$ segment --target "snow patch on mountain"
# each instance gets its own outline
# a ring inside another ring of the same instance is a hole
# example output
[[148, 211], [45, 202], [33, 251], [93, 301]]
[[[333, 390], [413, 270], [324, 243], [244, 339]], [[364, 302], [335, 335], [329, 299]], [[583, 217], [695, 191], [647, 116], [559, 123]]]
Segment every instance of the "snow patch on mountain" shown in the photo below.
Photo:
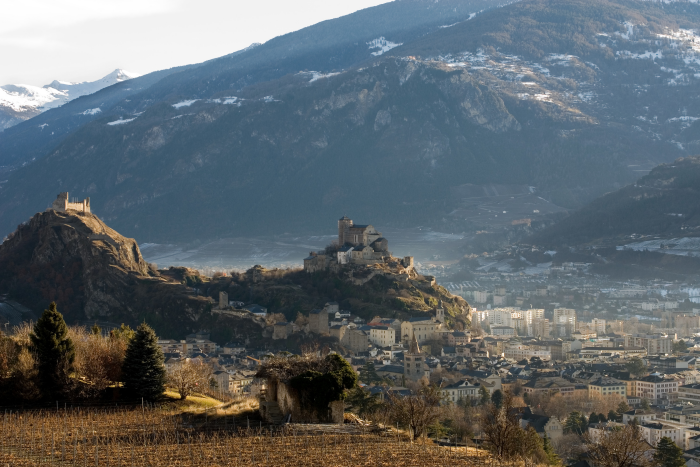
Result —
[[83, 115], [95, 115], [102, 112], [100, 108], [98, 107], [99, 108], [89, 109], [88, 109], [81, 113]]
[[120, 119], [115, 121], [109, 122], [106, 124], [111, 126], [123, 124], [130, 122], [136, 119], [136, 117], [129, 119]]
[[188, 107], [199, 100], [200, 99], [191, 99], [193, 100], [188, 100], [182, 101], [172, 105], [172, 107], [178, 109], [184, 107]]
[[398, 46], [403, 45], [403, 43], [394, 43], [385, 39], [383, 36], [366, 43], [368, 44], [370, 50], [375, 49], [379, 49], [378, 51], [370, 53], [374, 56], [379, 56]]

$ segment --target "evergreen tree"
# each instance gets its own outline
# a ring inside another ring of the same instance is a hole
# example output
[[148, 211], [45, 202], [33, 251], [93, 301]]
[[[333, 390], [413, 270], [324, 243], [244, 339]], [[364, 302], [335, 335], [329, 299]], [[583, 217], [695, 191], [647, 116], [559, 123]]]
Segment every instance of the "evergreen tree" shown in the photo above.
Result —
[[655, 462], [661, 467], [684, 467], [686, 463], [683, 457], [683, 450], [679, 447], [668, 437], [662, 437], [657, 444], [655, 452], [653, 456]]
[[621, 417], [618, 416], [617, 412], [611, 409], [608, 414], [608, 420], [618, 422], [616, 421], [621, 421]]
[[144, 323], [137, 328], [136, 333], [129, 343], [122, 368], [124, 387], [135, 396], [150, 400], [154, 400], [161, 397], [165, 389], [165, 383], [166, 373], [164, 365], [164, 356], [157, 343], [157, 336], [151, 327]]
[[359, 376], [359, 380], [366, 384], [378, 383], [382, 381], [382, 378], [377, 374], [374, 362], [369, 361], [360, 369]]
[[497, 407], [500, 408], [502, 404], [503, 398], [503, 394], [501, 390], [495, 390], [492, 395], [491, 398], [492, 403]]
[[566, 433], [572, 433], [580, 435], [584, 434], [587, 431], [588, 421], [584, 415], [577, 411], [575, 411], [570, 413], [566, 420], [564, 425], [564, 429]]
[[600, 422], [599, 417], [596, 413], [592, 412], [589, 418], [589, 423], [592, 424], [596, 424]]
[[641, 407], [646, 411], [650, 410], [651, 407], [650, 406], [649, 401], [645, 398], [643, 398], [641, 402]]
[[599, 413], [598, 416], [599, 423], [604, 423], [608, 421], [605, 415], [601, 413]]
[[621, 401], [616, 410], [616, 412], [621, 420], [623, 414], [631, 410], [631, 409], [628, 404], [624, 401]]
[[549, 465], [559, 465], [561, 462], [559, 457], [554, 450], [546, 433], [542, 441], [542, 447], [547, 457]]
[[69, 385], [69, 376], [75, 357], [75, 351], [74, 344], [68, 336], [68, 329], [62, 315], [57, 310], [56, 303], [52, 302], [47, 310], [45, 310], [37, 322], [30, 336], [31, 344], [38, 361], [40, 389], [45, 397], [50, 398], [66, 391]]
[[488, 404], [491, 400], [491, 397], [489, 392], [484, 385], [480, 385], [479, 392], [479, 397], [480, 405], [484, 405]]

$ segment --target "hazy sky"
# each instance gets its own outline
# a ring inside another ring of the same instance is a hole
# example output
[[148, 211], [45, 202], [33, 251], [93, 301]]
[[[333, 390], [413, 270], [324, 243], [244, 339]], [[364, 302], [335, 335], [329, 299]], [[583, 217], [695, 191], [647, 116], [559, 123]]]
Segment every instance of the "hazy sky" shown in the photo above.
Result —
[[276, 36], [303, 28], [321, 21], [345, 15], [364, 8], [388, 2], [387, 0], [110, 0], [0, 0], [0, 84], [22, 84], [45, 85], [56, 79], [67, 81], [93, 81], [118, 68], [142, 74], [160, 69], [203, 61], [233, 52], [256, 42], [264, 42]]

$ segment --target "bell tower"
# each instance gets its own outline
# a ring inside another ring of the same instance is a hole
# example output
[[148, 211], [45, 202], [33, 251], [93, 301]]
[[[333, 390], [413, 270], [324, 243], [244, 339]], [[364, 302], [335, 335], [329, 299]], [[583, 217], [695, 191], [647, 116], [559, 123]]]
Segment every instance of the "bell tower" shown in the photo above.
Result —
[[445, 321], [444, 311], [443, 304], [441, 298], [438, 303], [438, 305], [436, 309], [436, 320], [440, 323], [445, 323]]
[[353, 225], [353, 221], [346, 216], [344, 216], [338, 220], [338, 245], [343, 246], [346, 242], [345, 236], [345, 232]]

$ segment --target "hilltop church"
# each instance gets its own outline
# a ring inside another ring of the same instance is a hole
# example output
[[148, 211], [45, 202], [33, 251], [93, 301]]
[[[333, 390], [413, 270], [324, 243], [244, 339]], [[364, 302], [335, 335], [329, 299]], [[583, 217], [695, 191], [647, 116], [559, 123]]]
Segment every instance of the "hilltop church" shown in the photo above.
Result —
[[385, 264], [396, 269], [401, 273], [410, 274], [414, 266], [413, 257], [405, 257], [401, 259], [393, 258], [391, 253], [388, 249], [388, 241], [371, 224], [363, 225], [355, 224], [348, 216], [344, 216], [338, 220], [338, 239], [335, 243], [335, 250], [327, 252], [311, 252], [309, 256], [304, 259], [304, 268], [308, 273], [328, 269], [332, 264], [341, 265], [372, 265]]

